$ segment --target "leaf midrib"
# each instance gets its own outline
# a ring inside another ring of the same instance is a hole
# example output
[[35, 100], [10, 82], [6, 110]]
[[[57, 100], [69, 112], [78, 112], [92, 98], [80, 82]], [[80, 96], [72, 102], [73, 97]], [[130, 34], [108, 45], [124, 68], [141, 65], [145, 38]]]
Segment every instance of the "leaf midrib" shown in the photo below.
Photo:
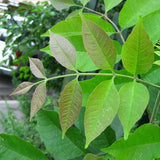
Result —
[[65, 51], [61, 46], [55, 37], [55, 36], [54, 32], [52, 36], [53, 37], [59, 47], [64, 54], [67, 59], [71, 65], [73, 70], [76, 70], [74, 65], [68, 56]]
[[[100, 46], [100, 45], [97, 40], [90, 28], [87, 23], [85, 19], [84, 21], [86, 24], [86, 25], [91, 33], [91, 34], [95, 41], [97, 45], [101, 52], [102, 53], [104, 54], [102, 54], [107, 63], [105, 64], [108, 64], [110, 69], [112, 69], [111, 64], [109, 62], [108, 58], [105, 54]], [[105, 32], [104, 30], [105, 34], [107, 33]], [[88, 21], [90, 21], [89, 19]], [[93, 23], [93, 22], [92, 21], [92, 23]], [[102, 30], [103, 30], [103, 29], [102, 28]]]

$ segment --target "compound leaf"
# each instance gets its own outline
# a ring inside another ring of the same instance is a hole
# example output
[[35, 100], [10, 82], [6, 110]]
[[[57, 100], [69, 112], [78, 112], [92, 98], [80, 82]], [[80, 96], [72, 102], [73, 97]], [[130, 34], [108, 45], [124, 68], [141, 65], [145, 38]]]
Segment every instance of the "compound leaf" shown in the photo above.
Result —
[[50, 47], [51, 51], [53, 54], [56, 60], [63, 66], [71, 70], [77, 70], [75, 69], [76, 63], [76, 51], [73, 45], [65, 38], [59, 35], [55, 34], [52, 32], [50, 32]]
[[38, 126], [38, 131], [40, 135], [40, 136], [44, 143], [47, 150], [53, 155], [61, 159], [65, 159], [66, 160], [71, 159], [75, 159], [75, 158], [86, 154], [86, 152], [84, 149], [84, 142], [83, 137], [80, 133], [79, 130], [74, 127], [69, 128], [63, 140], [62, 139], [62, 134], [61, 127], [59, 122], [59, 118], [57, 113], [53, 111], [50, 111], [40, 110], [37, 115]]
[[35, 58], [29, 58], [30, 66], [30, 68], [33, 74], [38, 78], [45, 78], [46, 76], [45, 75], [44, 68], [42, 63], [39, 59]]
[[0, 134], [0, 159], [9, 160], [38, 160], [36, 159], [43, 160], [48, 160], [42, 152], [36, 148], [31, 144], [18, 137], [14, 135]]
[[150, 14], [150, 13], [160, 9], [160, 1], [158, 0], [127, 0], [122, 9], [119, 16], [119, 23], [122, 28], [122, 29], [130, 27], [134, 25], [134, 23], [135, 25], [137, 21], [139, 17], [139, 16], [143, 16], [142, 17], [147, 15]]
[[31, 103], [31, 108], [30, 119], [32, 119], [32, 118], [41, 108], [45, 101], [46, 95], [46, 83], [44, 82], [40, 84], [39, 84], [35, 90], [35, 91], [32, 98]]
[[157, 126], [150, 124], [145, 124], [137, 129], [133, 134], [130, 134], [127, 140], [124, 140], [123, 138], [117, 141], [111, 146], [105, 149], [103, 149], [103, 151], [111, 154], [117, 158], [119, 160], [149, 160], [153, 159], [158, 158], [160, 157], [160, 128]]
[[60, 117], [60, 122], [63, 133], [63, 137], [62, 135], [63, 138], [68, 128], [71, 127], [78, 117], [82, 104], [82, 90], [80, 86], [77, 78], [74, 80], [73, 80], [66, 85], [62, 93], [61, 93], [59, 105], [60, 105], [59, 115]]
[[149, 101], [149, 93], [146, 87], [143, 85], [134, 81], [135, 82], [130, 82], [126, 84], [122, 87], [121, 88], [119, 92], [120, 96], [120, 105], [118, 113], [118, 115], [122, 124], [124, 131], [124, 139], [127, 139], [130, 131], [133, 126], [141, 117], [142, 116], [145, 109], [146, 108]]
[[105, 10], [106, 12], [110, 10], [119, 4], [122, 0], [104, 0], [105, 8]]
[[103, 81], [94, 89], [89, 98], [86, 108], [84, 120], [85, 131], [86, 139], [86, 146], [84, 147], [88, 147], [88, 146], [92, 140], [93, 140], [98, 136], [104, 131], [106, 127], [110, 125], [118, 111], [119, 105], [119, 95], [117, 90], [112, 79], [112, 80]]
[[147, 72], [152, 66], [154, 59], [154, 48], [152, 43], [150, 40], [148, 35], [145, 30], [143, 26], [142, 19], [140, 18], [137, 24], [127, 39], [127, 40], [123, 46], [121, 56], [122, 54], [122, 60], [123, 64], [126, 69], [126, 70], [135, 75], [138, 74], [143, 74]]
[[31, 88], [33, 85], [33, 83], [29, 82], [24, 82], [20, 84], [19, 84], [17, 88], [16, 87], [15, 91], [14, 91], [9, 95], [19, 95], [27, 93]]
[[112, 41], [103, 29], [96, 24], [89, 20], [87, 20], [83, 15], [82, 18], [82, 24], [83, 22], [82, 28], [82, 32], [84, 45], [90, 57], [97, 67], [101, 69], [108, 70], [106, 69], [112, 70], [116, 60], [116, 50], [114, 45]]
[[68, 8], [72, 6], [76, 6], [75, 5], [72, 0], [50, 0], [53, 6], [58, 10], [62, 10], [66, 8]]
[[103, 158], [102, 158], [90, 153], [88, 153], [84, 158], [83, 160], [103, 160]]

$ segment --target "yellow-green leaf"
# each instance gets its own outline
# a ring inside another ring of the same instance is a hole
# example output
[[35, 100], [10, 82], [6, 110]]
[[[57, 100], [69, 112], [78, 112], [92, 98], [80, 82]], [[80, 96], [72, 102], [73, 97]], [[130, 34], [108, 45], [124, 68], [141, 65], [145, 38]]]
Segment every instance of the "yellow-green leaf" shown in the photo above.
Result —
[[84, 7], [90, 0], [80, 0]]
[[101, 82], [94, 90], [91, 94], [88, 101], [86, 108], [84, 120], [85, 131], [86, 139], [86, 146], [84, 147], [88, 147], [88, 146], [92, 140], [93, 140], [98, 136], [104, 131], [106, 127], [110, 125], [118, 111], [120, 99], [119, 101], [119, 95], [114, 83], [113, 79], [111, 80], [109, 80]]
[[76, 63], [76, 51], [73, 45], [65, 38], [50, 31], [50, 49], [54, 56], [57, 61], [63, 66], [71, 70], [77, 70], [75, 69]]
[[82, 29], [83, 41], [85, 48], [87, 51], [90, 57], [97, 67], [101, 69], [108, 70], [106, 69], [112, 70], [116, 60], [116, 50], [114, 45], [111, 39], [110, 38], [103, 29], [96, 24], [87, 19], [83, 16], [81, 16], [82, 18], [82, 24], [83, 22]]
[[29, 82], [24, 82], [20, 84], [19, 84], [17, 88], [16, 87], [15, 91], [14, 91], [9, 95], [19, 95], [27, 93], [33, 85], [33, 83]]
[[65, 134], [69, 127], [71, 127], [78, 117], [82, 104], [82, 90], [80, 86], [77, 78], [74, 80], [73, 80], [66, 85], [62, 93], [61, 93], [59, 105], [60, 105], [59, 115], [60, 117], [60, 122], [63, 134], [63, 138]]
[[158, 60], [153, 63], [159, 66], [160, 66], [160, 60]]
[[33, 74], [38, 78], [45, 78], [46, 76], [44, 70], [43, 64], [42, 63], [39, 59], [35, 58], [29, 58], [30, 66], [30, 68]]
[[119, 92], [120, 96], [120, 106], [118, 111], [118, 115], [122, 124], [124, 131], [124, 138], [127, 139], [130, 131], [133, 126], [141, 117], [142, 116], [149, 101], [149, 93], [146, 87], [143, 85], [134, 81], [126, 84], [121, 88]]
[[31, 120], [34, 115], [40, 110], [45, 101], [46, 95], [46, 83], [44, 82], [40, 84], [39, 84], [35, 90], [35, 91], [32, 98], [31, 102], [31, 106], [30, 119]]
[[142, 21], [142, 19], [140, 18], [137, 24], [127, 39], [127, 40], [124, 45], [123, 45], [121, 54], [122, 56], [122, 61], [124, 66], [126, 70], [135, 75], [138, 74], [143, 74], [147, 72], [152, 66], [154, 59], [154, 48], [152, 43], [149, 37], [144, 28]]

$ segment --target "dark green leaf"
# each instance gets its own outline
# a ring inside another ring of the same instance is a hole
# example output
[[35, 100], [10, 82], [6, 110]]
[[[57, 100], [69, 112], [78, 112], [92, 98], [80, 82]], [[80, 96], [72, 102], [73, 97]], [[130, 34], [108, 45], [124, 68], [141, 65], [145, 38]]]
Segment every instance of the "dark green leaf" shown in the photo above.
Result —
[[0, 159], [3, 160], [48, 160], [42, 152], [34, 147], [34, 146], [18, 137], [13, 135], [1, 134], [0, 135]]
[[90, 153], [88, 153], [84, 158], [83, 160], [103, 160], [103, 158], [102, 158]]
[[69, 127], [71, 127], [78, 117], [82, 104], [82, 90], [80, 86], [77, 77], [76, 79], [68, 83], [65, 87], [62, 93], [61, 93], [59, 105], [60, 105], [59, 115], [60, 117], [60, 122], [63, 134], [63, 138], [65, 134]]
[[87, 103], [85, 114], [84, 122], [86, 139], [86, 146], [87, 148], [90, 143], [92, 141], [104, 131], [106, 127], [110, 125], [118, 111], [119, 105], [119, 95], [114, 84], [113, 79], [111, 80], [109, 80], [101, 82], [94, 90], [91, 94]]
[[112, 70], [116, 60], [116, 50], [114, 45], [112, 41], [102, 28], [101, 28], [97, 25], [91, 21], [82, 16], [83, 25], [82, 26], [82, 32], [84, 45], [90, 57], [97, 67], [101, 69], [108, 70], [106, 69]]
[[124, 131], [124, 139], [127, 139], [130, 131], [134, 124], [140, 119], [144, 112], [145, 108], [146, 108], [149, 101], [149, 94], [147, 88], [143, 85], [134, 81], [126, 84], [121, 88], [119, 92], [120, 96], [120, 105], [118, 113], [118, 115], [122, 124]]
[[143, 74], [147, 72], [152, 66], [154, 59], [154, 48], [152, 43], [150, 40], [148, 35], [145, 30], [143, 26], [142, 19], [140, 18], [137, 24], [130, 35], [129, 36], [126, 41], [122, 48], [122, 61], [124, 66], [126, 70], [135, 75], [138, 74]]
[[43, 110], [38, 112], [37, 121], [38, 119], [38, 131], [40, 135], [40, 136], [44, 143], [47, 149], [51, 154], [56, 156], [57, 157], [67, 160], [68, 159], [73, 159], [76, 157], [78, 157], [85, 154], [84, 145], [84, 141], [82, 136], [78, 130], [76, 128], [72, 127], [67, 131], [66, 135], [62, 141], [62, 134], [61, 127], [59, 121], [58, 115], [56, 112], [52, 111], [45, 111]]
[[145, 124], [137, 129], [133, 134], [130, 134], [128, 140], [124, 140], [123, 138], [118, 141], [117, 141], [111, 146], [105, 149], [102, 150], [113, 155], [119, 160], [152, 160], [155, 158], [160, 158], [160, 128], [154, 125], [150, 124]]

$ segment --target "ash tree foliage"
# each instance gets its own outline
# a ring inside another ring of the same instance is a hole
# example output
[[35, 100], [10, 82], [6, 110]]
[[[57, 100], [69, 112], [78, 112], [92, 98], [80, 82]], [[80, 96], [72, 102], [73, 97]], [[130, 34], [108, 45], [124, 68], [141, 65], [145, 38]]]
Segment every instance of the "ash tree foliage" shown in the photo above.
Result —
[[[62, 10], [66, 8], [76, 6], [78, 9], [72, 13], [63, 21], [59, 22], [42, 36], [50, 37], [50, 43], [45, 52], [54, 57], [61, 65], [68, 69], [74, 73], [52, 77], [46, 77], [42, 62], [38, 59], [30, 58], [30, 67], [34, 76], [42, 80], [35, 83], [27, 82], [21, 83], [11, 95], [24, 94], [29, 91], [32, 87], [37, 85], [31, 101], [31, 107], [30, 120], [35, 115], [37, 120], [37, 129], [45, 145], [47, 151], [53, 155], [54, 159], [61, 160], [109, 160], [152, 160], [156, 158], [160, 158], [160, 137], [159, 116], [160, 94], [159, 90], [160, 76], [160, 71], [158, 62], [160, 58], [158, 41], [160, 37], [160, 24], [159, 20], [160, 10], [160, 1], [156, 0], [126, 0], [119, 14], [119, 24], [118, 26], [105, 14], [118, 5], [123, 0], [104, 0], [105, 10], [104, 14], [93, 10], [87, 7], [89, 0], [81, 0], [81, 5], [75, 3], [71, 0], [51, 0], [51, 2], [57, 10]], [[38, 160], [48, 159], [41, 152], [26, 142], [14, 136], [1, 134], [0, 143], [1, 146], [0, 153], [4, 160], [11, 156], [19, 160]], [[58, 78], [73, 77], [73, 80], [66, 84], [60, 96], [59, 105], [59, 111], [51, 111], [41, 109], [45, 100], [46, 94], [46, 83], [51, 80], [60, 79]], [[137, 129], [137, 121], [140, 120], [146, 109], [151, 123], [142, 125]], [[109, 38], [113, 34], [118, 34], [124, 43], [121, 45], [116, 41]], [[130, 27], [131, 32], [125, 41], [121, 31]], [[116, 70], [114, 66], [122, 63], [124, 68], [120, 70]], [[90, 79], [80, 81], [80, 77], [88, 76]], [[120, 134], [121, 124], [123, 128], [123, 135]], [[27, 150], [24, 152], [23, 147]], [[34, 155], [38, 154], [39, 158]]]

